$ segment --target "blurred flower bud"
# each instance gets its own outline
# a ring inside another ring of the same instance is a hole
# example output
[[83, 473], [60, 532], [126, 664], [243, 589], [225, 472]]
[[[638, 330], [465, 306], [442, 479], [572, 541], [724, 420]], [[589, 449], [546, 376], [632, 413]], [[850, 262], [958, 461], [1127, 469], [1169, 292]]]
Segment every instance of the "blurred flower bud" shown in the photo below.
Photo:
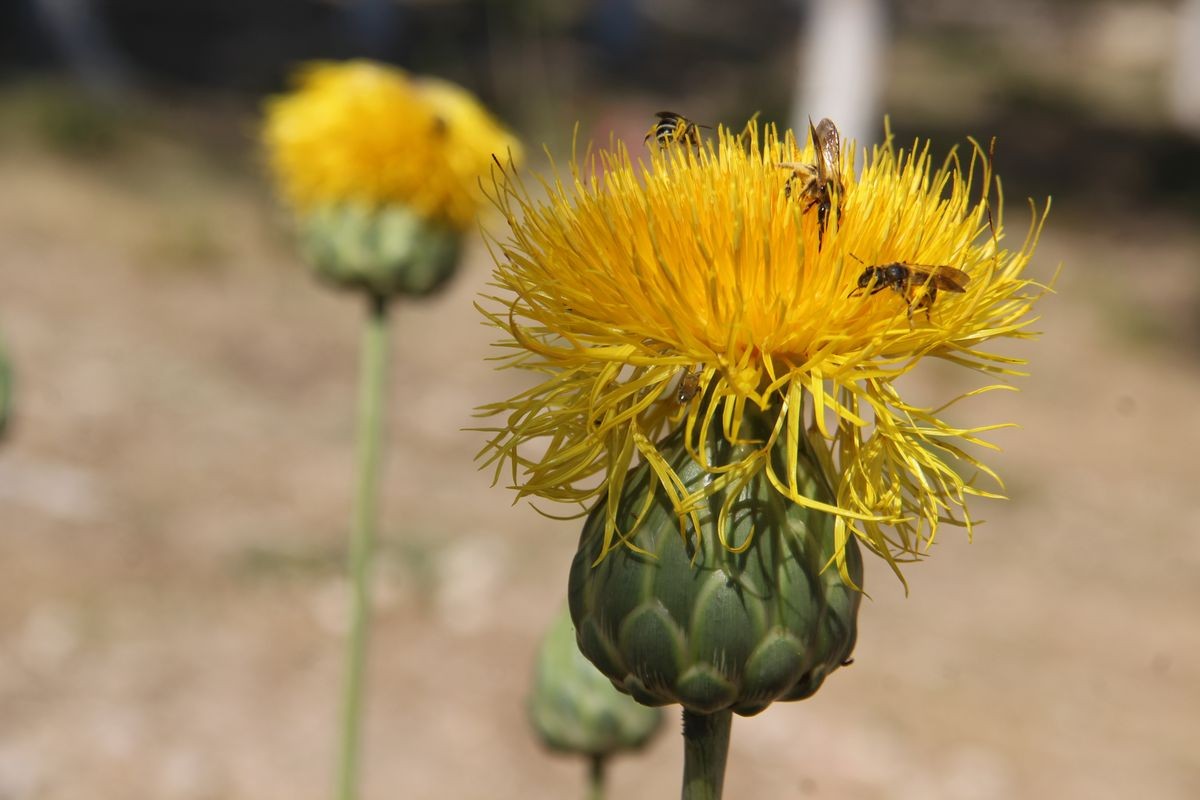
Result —
[[529, 701], [530, 720], [542, 741], [551, 749], [591, 756], [609, 756], [619, 751], [642, 747], [661, 728], [662, 710], [641, 705], [620, 692], [579, 651], [570, 617], [565, 609], [556, 618], [541, 644], [537, 657], [533, 688]]
[[379, 296], [430, 294], [455, 273], [462, 238], [458, 232], [428, 223], [404, 206], [385, 206], [375, 209], [354, 205], [336, 205], [318, 209], [304, 218], [301, 224], [303, 248], [318, 277], [335, 285], [364, 290]]

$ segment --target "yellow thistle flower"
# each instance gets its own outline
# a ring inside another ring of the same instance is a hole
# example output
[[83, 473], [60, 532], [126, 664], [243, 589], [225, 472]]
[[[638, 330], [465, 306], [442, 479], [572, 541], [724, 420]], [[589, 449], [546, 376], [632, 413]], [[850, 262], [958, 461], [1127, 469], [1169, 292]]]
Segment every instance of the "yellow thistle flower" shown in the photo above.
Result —
[[269, 101], [264, 136], [271, 165], [285, 197], [299, 212], [309, 212], [327, 205], [349, 203], [373, 208], [389, 204], [402, 204], [424, 219], [458, 230], [470, 229], [485, 198], [478, 181], [491, 172], [493, 154], [506, 162], [520, 157], [520, 146], [468, 92], [450, 83], [430, 78], [413, 78], [400, 69], [360, 60], [341, 63], [324, 62], [307, 65], [297, 74], [297, 90]]
[[[608, 518], [602, 555], [615, 546], [637, 547], [636, 531], [616, 530], [615, 507], [628, 469], [644, 460], [685, 528], [710, 496], [764, 474], [789, 501], [835, 515], [836, 563], [846, 580], [845, 548], [852, 534], [893, 565], [921, 555], [943, 522], [970, 527], [968, 496], [999, 496], [980, 486], [980, 477], [999, 478], [967, 450], [970, 445], [990, 446], [979, 435], [1000, 426], [957, 428], [939, 418], [943, 410], [905, 403], [895, 381], [929, 356], [995, 375], [1017, 375], [1021, 361], [984, 349], [988, 340], [1029, 337], [1030, 307], [1046, 289], [1023, 276], [1044, 219], [1035, 213], [1029, 236], [1018, 251], [1001, 249], [1002, 221], [989, 212], [988, 196], [995, 185], [988, 157], [975, 145], [966, 172], [955, 153], [936, 169], [926, 144], [904, 152], [889, 141], [873, 149], [861, 174], [855, 173], [853, 144], [842, 150], [843, 204], [822, 235], [816, 206], [785, 191], [788, 162], [814, 163], [812, 145], [751, 122], [740, 135], [721, 128], [703, 148], [669, 146], [635, 163], [623, 145], [588, 155], [567, 180], [542, 181], [548, 199], [535, 201], [519, 183], [498, 187], [496, 199], [513, 232], [499, 247], [493, 284], [500, 290], [479, 306], [491, 323], [505, 332], [503, 366], [531, 370], [543, 382], [509, 400], [482, 407], [483, 414], [506, 417], [481, 455], [500, 474], [507, 464], [520, 495], [581, 504], [607, 496]], [[894, 263], [951, 266], [970, 275], [965, 293], [940, 293], [926, 314], [919, 293], [859, 290], [865, 268]], [[706, 463], [704, 441], [715, 435], [742, 442], [742, 420], [751, 412], [772, 421], [769, 437], [750, 444], [737, 464]], [[781, 436], [785, 454], [812, 448], [836, 504], [821, 503], [798, 490], [795, 465], [771, 462]], [[657, 447], [665, 434], [685, 425], [690, 455], [711, 475], [705, 486], [689, 492]], [[721, 508], [716, 527], [722, 543], [732, 509]]]

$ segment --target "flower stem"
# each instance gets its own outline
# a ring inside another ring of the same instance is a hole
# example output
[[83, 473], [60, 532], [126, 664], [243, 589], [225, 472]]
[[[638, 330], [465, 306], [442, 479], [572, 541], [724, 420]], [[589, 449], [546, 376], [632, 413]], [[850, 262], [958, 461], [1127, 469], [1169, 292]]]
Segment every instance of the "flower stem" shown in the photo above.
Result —
[[340, 800], [355, 800], [358, 794], [358, 776], [363, 723], [362, 719], [363, 691], [370, 609], [370, 582], [377, 509], [388, 338], [388, 311], [386, 297], [372, 295], [363, 334], [362, 344], [357, 443], [357, 489], [348, 564], [351, 588], [350, 628], [347, 643], [337, 795]]
[[728, 709], [709, 714], [699, 714], [685, 709], [683, 713], [684, 765], [682, 800], [721, 800], [732, 720], [732, 711]]
[[588, 786], [589, 786], [588, 796], [589, 800], [603, 800], [605, 795], [605, 774], [606, 756], [597, 754], [592, 756], [590, 761]]

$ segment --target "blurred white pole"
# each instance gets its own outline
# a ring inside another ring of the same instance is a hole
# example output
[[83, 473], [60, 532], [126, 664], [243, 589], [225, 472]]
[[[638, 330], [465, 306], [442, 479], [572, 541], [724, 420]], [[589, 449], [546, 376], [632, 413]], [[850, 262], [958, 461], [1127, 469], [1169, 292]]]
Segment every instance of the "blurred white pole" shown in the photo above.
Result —
[[1169, 73], [1169, 111], [1176, 124], [1200, 137], [1200, 0], [1182, 0], [1177, 13], [1177, 39], [1175, 57]]
[[800, 36], [799, 73], [794, 97], [791, 124], [801, 142], [807, 134], [808, 121], [828, 117], [836, 124], [844, 139], [855, 138], [861, 146], [868, 146], [882, 138], [881, 102], [882, 82], [881, 70], [888, 44], [884, 0], [809, 0], [809, 19]]

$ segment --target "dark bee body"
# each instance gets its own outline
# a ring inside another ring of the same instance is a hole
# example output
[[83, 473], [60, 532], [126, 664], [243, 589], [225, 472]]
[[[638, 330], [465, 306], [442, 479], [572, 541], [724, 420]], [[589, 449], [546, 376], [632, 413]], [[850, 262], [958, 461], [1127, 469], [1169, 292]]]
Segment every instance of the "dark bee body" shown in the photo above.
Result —
[[893, 263], [866, 267], [859, 277], [856, 289], [851, 292], [851, 296], [862, 290], [869, 290], [868, 294], [873, 295], [889, 287], [906, 300], [908, 316], [910, 322], [914, 311], [924, 309], [928, 320], [939, 290], [964, 294], [971, 277], [962, 270], [943, 265], [931, 266], [910, 264], [902, 262]]
[[784, 187], [786, 196], [791, 197], [796, 191], [794, 183], [801, 182], [798, 193], [804, 200], [806, 212], [815, 206], [817, 211], [819, 244], [828, 223], [828, 218], [831, 210], [840, 218], [842, 197], [844, 189], [840, 168], [840, 135], [834, 123], [826, 117], [814, 126], [810, 120], [810, 133], [816, 157], [815, 163], [786, 162], [778, 166], [793, 170]]
[[644, 142], [648, 143], [653, 138], [658, 144], [660, 148], [665, 148], [681, 142], [690, 145], [698, 151], [701, 146], [700, 129], [706, 127], [698, 124], [677, 113], [668, 111], [661, 111], [656, 114], [658, 120], [651, 128], [644, 138]]
[[698, 367], [696, 371], [686, 370], [679, 380], [676, 397], [677, 400], [680, 405], [689, 403], [696, 395], [699, 389], [699, 381], [701, 374], [701, 369]]

